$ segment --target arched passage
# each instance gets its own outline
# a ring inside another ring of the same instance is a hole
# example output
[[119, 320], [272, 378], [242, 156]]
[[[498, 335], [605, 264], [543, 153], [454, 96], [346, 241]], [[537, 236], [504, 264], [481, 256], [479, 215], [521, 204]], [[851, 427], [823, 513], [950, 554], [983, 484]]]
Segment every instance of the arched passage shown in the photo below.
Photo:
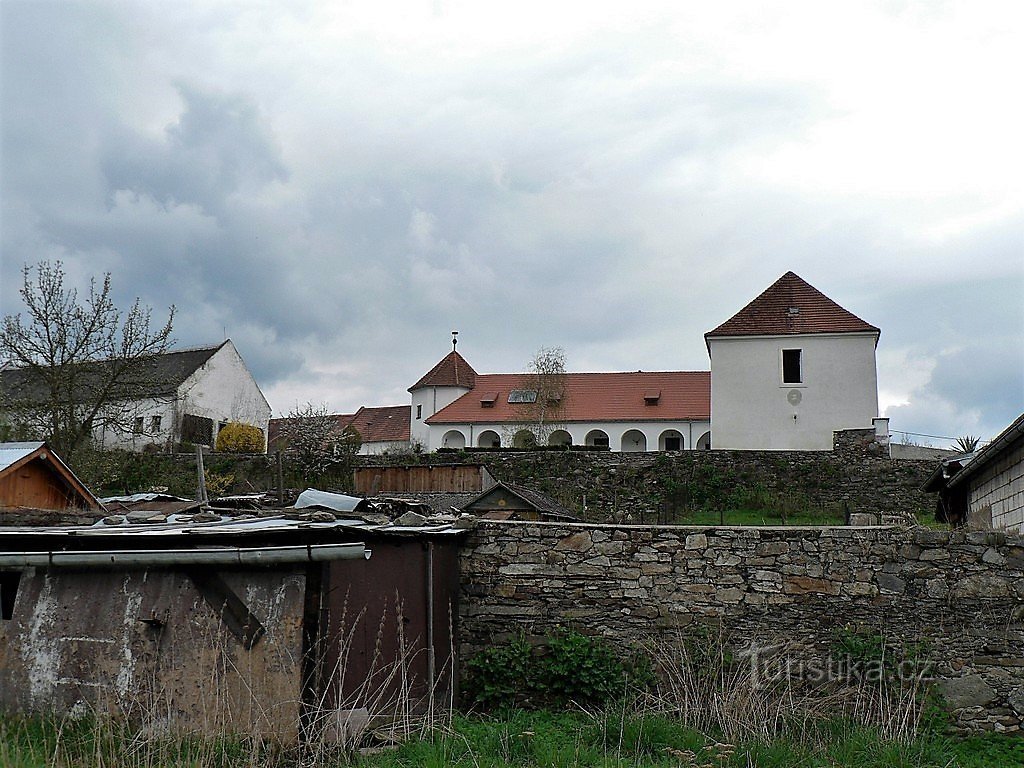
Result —
[[588, 432], [585, 438], [585, 445], [591, 447], [598, 447], [609, 448], [609, 436], [602, 430], [596, 429]]
[[646, 435], [639, 430], [633, 429], [625, 432], [621, 437], [621, 452], [642, 452], [647, 450], [646, 439]]
[[555, 430], [550, 435], [548, 439], [548, 446], [567, 446], [572, 444], [572, 438], [569, 432], [565, 430]]
[[697, 450], [711, 450], [711, 432], [709, 431], [703, 434], [698, 440], [695, 446]]
[[521, 429], [513, 436], [513, 447], [521, 449], [527, 449], [536, 447], [536, 438], [533, 432], [528, 429]]
[[501, 446], [501, 439], [499, 434], [492, 430], [485, 430], [478, 435], [477, 446], [483, 448], [497, 448]]
[[676, 451], [683, 450], [685, 446], [683, 435], [677, 430], [673, 429], [663, 431], [659, 437], [659, 451]]
[[445, 433], [442, 439], [442, 447], [449, 448], [460, 449], [466, 447], [466, 440], [464, 434], [458, 430], [450, 430]]

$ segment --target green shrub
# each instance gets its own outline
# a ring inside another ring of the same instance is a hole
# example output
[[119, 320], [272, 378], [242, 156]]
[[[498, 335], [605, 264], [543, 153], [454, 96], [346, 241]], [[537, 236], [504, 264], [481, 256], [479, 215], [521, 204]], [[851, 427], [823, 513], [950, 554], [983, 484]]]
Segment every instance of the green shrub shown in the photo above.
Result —
[[570, 703], [601, 704], [623, 695], [629, 686], [646, 685], [653, 679], [649, 660], [641, 656], [630, 658], [623, 657], [604, 639], [583, 634], [573, 629], [561, 629], [545, 639], [544, 645], [533, 647], [522, 637], [512, 640], [507, 644], [486, 649], [468, 661], [465, 692], [472, 703], [487, 711], [506, 706], [548, 706], [563, 707]]
[[265, 445], [263, 431], [258, 427], [238, 422], [230, 422], [219, 430], [216, 440], [216, 448], [217, 452], [240, 453], [262, 453], [265, 449]]

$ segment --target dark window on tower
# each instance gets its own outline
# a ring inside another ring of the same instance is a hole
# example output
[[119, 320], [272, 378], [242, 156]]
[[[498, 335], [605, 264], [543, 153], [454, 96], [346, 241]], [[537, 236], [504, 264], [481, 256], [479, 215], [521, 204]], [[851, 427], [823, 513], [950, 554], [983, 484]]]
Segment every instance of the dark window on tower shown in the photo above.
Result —
[[782, 352], [783, 384], [799, 384], [803, 382], [802, 371], [802, 349], [784, 349]]
[[422, 404], [418, 404], [416, 407], [416, 419], [418, 420], [422, 418]]

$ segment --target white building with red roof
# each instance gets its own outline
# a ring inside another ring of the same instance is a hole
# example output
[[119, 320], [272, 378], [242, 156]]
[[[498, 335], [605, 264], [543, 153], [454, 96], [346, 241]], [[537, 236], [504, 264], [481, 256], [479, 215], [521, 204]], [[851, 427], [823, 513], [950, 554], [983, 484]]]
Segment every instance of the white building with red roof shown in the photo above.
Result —
[[834, 430], [877, 428], [887, 433], [887, 428], [878, 417], [877, 377], [875, 352], [881, 331], [845, 309], [792, 272], [788, 272], [736, 314], [704, 336], [711, 360], [711, 416], [715, 449], [832, 450]]
[[664, 451], [714, 448], [780, 450], [832, 450], [834, 430], [879, 428], [875, 352], [880, 332], [789, 271], [735, 315], [705, 335], [712, 371], [677, 371], [605, 373], [567, 373], [560, 380], [558, 397], [550, 403], [549, 422], [543, 430], [537, 429], [537, 378], [531, 374], [480, 374], [454, 349], [411, 387], [410, 441], [425, 449], [524, 446], [538, 439], [545, 443], [607, 447], [613, 451]]

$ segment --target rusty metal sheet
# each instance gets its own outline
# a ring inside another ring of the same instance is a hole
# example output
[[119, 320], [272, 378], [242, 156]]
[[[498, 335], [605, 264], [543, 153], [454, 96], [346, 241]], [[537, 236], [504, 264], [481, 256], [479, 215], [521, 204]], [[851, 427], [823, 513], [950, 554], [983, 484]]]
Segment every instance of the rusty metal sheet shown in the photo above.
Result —
[[260, 620], [266, 632], [249, 651], [224, 624], [186, 575], [170, 571], [25, 571], [19, 584], [11, 619], [0, 621], [0, 707], [7, 711], [44, 712], [61, 716], [76, 712], [96, 711], [127, 716], [154, 730], [209, 733], [258, 733], [261, 737], [291, 741], [297, 737], [301, 688], [302, 629], [305, 577], [301, 569], [222, 571], [220, 576]]

